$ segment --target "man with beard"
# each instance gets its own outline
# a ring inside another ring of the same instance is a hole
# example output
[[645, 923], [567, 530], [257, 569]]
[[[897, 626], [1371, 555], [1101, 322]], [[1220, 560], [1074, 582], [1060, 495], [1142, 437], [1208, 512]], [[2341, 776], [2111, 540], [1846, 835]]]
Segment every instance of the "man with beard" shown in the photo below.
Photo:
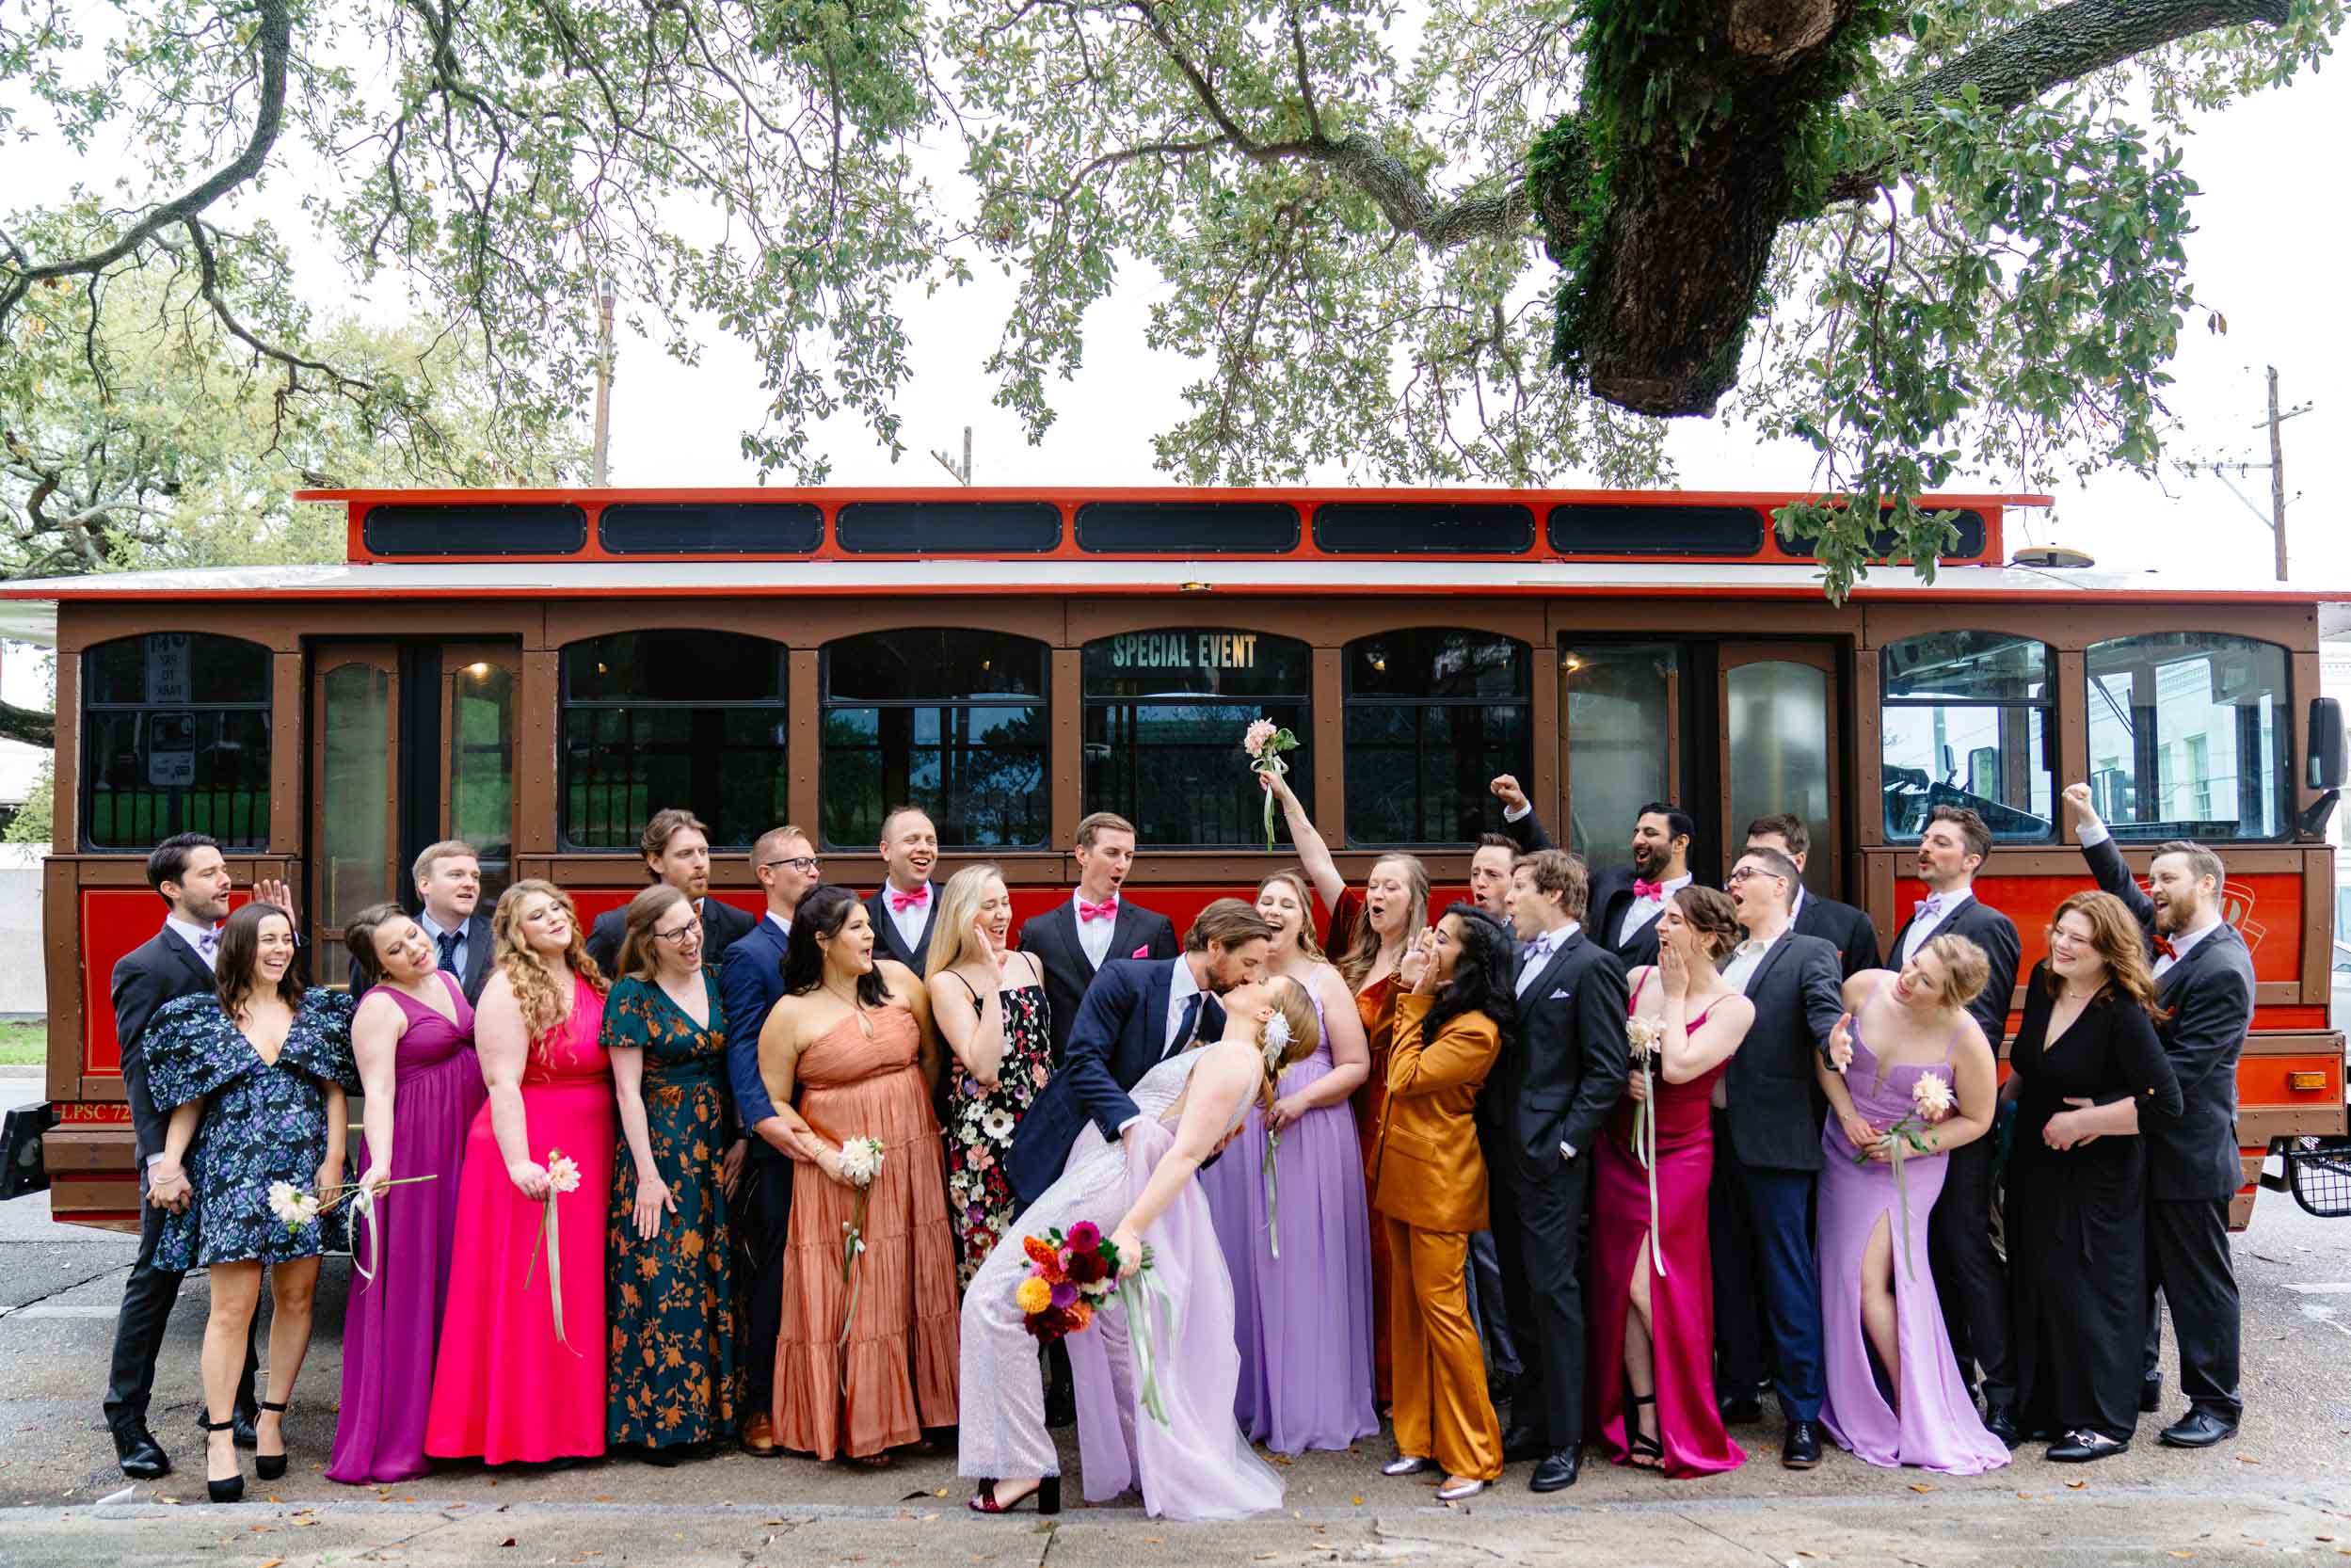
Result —
[[[1689, 884], [1688, 855], [1695, 830], [1695, 820], [1674, 804], [1652, 801], [1638, 810], [1631, 842], [1633, 864], [1606, 870], [1591, 879], [1588, 923], [1591, 937], [1617, 956], [1628, 969], [1657, 962], [1657, 940], [1655, 924], [1673, 894]], [[1524, 853], [1553, 847], [1514, 776], [1503, 775], [1491, 781], [1490, 790], [1504, 803], [1505, 830]]]
[[1016, 945], [1040, 962], [1045, 978], [1054, 1063], [1060, 1064], [1083, 996], [1102, 966], [1112, 958], [1165, 960], [1175, 958], [1178, 946], [1169, 919], [1122, 897], [1123, 883], [1131, 871], [1136, 854], [1137, 830], [1126, 818], [1105, 811], [1090, 814], [1078, 824], [1073, 852], [1080, 878], [1072, 898], [1023, 922]]
[[2148, 1156], [2149, 1318], [2141, 1409], [2155, 1410], [2160, 1400], [2158, 1364], [2161, 1326], [2151, 1293], [2160, 1288], [2179, 1342], [2182, 1391], [2190, 1401], [2187, 1414], [2159, 1434], [2165, 1446], [2203, 1448], [2235, 1434], [2240, 1419], [2240, 1302], [2226, 1234], [2229, 1204], [2242, 1180], [2235, 1129], [2237, 1064], [2254, 1012], [2254, 972], [2248, 950], [2218, 907], [2226, 872], [2220, 857], [2201, 845], [2174, 840], [2156, 846], [2146, 892], [2141, 890], [2091, 805], [2088, 786], [2076, 782], [2064, 791], [2086, 859], [2101, 888], [2124, 900], [2148, 934], [2159, 1003], [2170, 1013], [2157, 1031], [2179, 1080], [2183, 1102], [2179, 1115], [2140, 1114], [2131, 1099], [2095, 1108], [2090, 1131], [2140, 1132]]
[[[684, 894], [694, 904], [705, 929], [704, 952], [708, 963], [718, 963], [735, 941], [750, 932], [755, 922], [751, 915], [709, 895], [710, 851], [707, 826], [689, 810], [672, 808], [657, 811], [647, 823], [639, 840], [649, 882], [667, 884]], [[585, 941], [585, 950], [607, 978], [614, 976], [626, 925], [626, 904], [599, 914]]]
[[1082, 1127], [1091, 1120], [1110, 1142], [1119, 1140], [1140, 1115], [1128, 1091], [1165, 1057], [1222, 1034], [1225, 1016], [1215, 999], [1263, 973], [1272, 931], [1250, 904], [1227, 897], [1209, 903], [1185, 936], [1185, 952], [1173, 961], [1113, 959], [1104, 966], [1086, 993], [1068, 1040], [1066, 1059], [1023, 1115], [1003, 1164], [1022, 1205], [1033, 1204], [1059, 1176]]
[[926, 972], [932, 923], [937, 907], [940, 888], [929, 879], [939, 856], [936, 826], [925, 812], [909, 805], [891, 808], [884, 818], [878, 849], [886, 864], [885, 884], [865, 901], [875, 935], [877, 953], [905, 965], [919, 977]]

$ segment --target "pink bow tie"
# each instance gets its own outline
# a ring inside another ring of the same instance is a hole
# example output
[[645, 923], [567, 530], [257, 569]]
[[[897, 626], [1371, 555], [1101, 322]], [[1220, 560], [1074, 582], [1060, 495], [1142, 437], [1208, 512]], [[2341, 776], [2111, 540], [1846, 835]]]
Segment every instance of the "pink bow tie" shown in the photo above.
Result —
[[1632, 888], [1636, 898], [1643, 901], [1661, 902], [1664, 896], [1664, 890], [1662, 882], [1636, 878]]
[[1091, 903], [1080, 898], [1076, 902], [1080, 921], [1114, 919], [1117, 911], [1117, 897], [1113, 896], [1100, 903]]
[[889, 905], [892, 913], [900, 913], [909, 908], [919, 908], [927, 904], [929, 897], [929, 886], [925, 884], [913, 890], [905, 891], [891, 890], [889, 894]]

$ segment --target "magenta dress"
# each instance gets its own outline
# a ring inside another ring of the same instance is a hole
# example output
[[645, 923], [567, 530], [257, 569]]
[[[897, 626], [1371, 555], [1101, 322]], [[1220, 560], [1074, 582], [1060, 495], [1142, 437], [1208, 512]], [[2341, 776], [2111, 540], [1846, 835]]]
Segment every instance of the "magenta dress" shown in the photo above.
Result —
[[[1277, 1153], [1277, 1208], [1270, 1213], [1264, 1166], [1269, 1139], [1261, 1109], [1252, 1105], [1240, 1137], [1198, 1176], [1233, 1285], [1239, 1371], [1235, 1416], [1245, 1433], [1278, 1453], [1343, 1448], [1380, 1431], [1373, 1401], [1370, 1236], [1360, 1144], [1351, 1103], [1345, 1100], [1311, 1111], [1281, 1136]], [[1277, 1088], [1281, 1096], [1300, 1093], [1335, 1069], [1327, 1038], [1312, 1056], [1286, 1070]]]
[[[2008, 1450], [1983, 1426], [1958, 1370], [1930, 1270], [1927, 1234], [1930, 1212], [1945, 1180], [1948, 1155], [1910, 1154], [1904, 1161], [1910, 1256], [1903, 1257], [1904, 1228], [1891, 1163], [1860, 1161], [1837, 1117], [1830, 1116], [1822, 1135], [1824, 1161], [1816, 1194], [1816, 1262], [1823, 1302], [1823, 1425], [1838, 1444], [1869, 1463], [1889, 1467], [1911, 1465], [1956, 1475], [1974, 1475], [2009, 1464]], [[1890, 1406], [1861, 1318], [1861, 1270], [1871, 1234], [1882, 1221], [1891, 1227], [1901, 1381], [1899, 1399]], [[1865, 1043], [1858, 1013], [1852, 1028], [1853, 1060], [1844, 1077], [1858, 1113], [1877, 1128], [1888, 1128], [1912, 1112], [1913, 1083], [1930, 1072], [1951, 1081], [1950, 1042], [1942, 1064], [1899, 1064], [1885, 1070]]]
[[[354, 1225], [353, 1256], [375, 1271], [372, 1281], [354, 1272], [345, 1320], [340, 1415], [327, 1477], [347, 1484], [392, 1482], [426, 1474], [425, 1430], [438, 1341], [449, 1283], [468, 1134], [487, 1095], [472, 1041], [473, 1013], [455, 977], [438, 970], [456, 1020], [393, 989], [384, 988], [408, 1020], [396, 1047], [392, 1178], [398, 1182], [430, 1175], [435, 1180], [387, 1190], [377, 1200], [373, 1258], [367, 1227]], [[362, 1144], [360, 1169], [370, 1163]]]
[[[1714, 1167], [1710, 1103], [1714, 1085], [1727, 1069], [1728, 1060], [1694, 1081], [1671, 1085], [1653, 1072], [1651, 1089], [1656, 1114], [1657, 1253], [1667, 1272], [1649, 1277], [1658, 1429], [1665, 1474], [1682, 1479], [1735, 1469], [1747, 1456], [1726, 1433], [1717, 1402], [1713, 1375], [1714, 1304], [1708, 1228], [1708, 1193]], [[1627, 1432], [1639, 1430], [1627, 1404], [1623, 1355], [1632, 1273], [1651, 1227], [1648, 1173], [1634, 1155], [1637, 1103], [1627, 1096], [1616, 1104], [1594, 1157], [1587, 1399], [1590, 1425], [1613, 1464], [1628, 1464]]]
[[604, 1449], [606, 1424], [606, 1223], [616, 1144], [616, 1108], [608, 1058], [600, 1044], [602, 995], [576, 976], [571, 1012], [551, 1039], [532, 1048], [521, 1086], [529, 1157], [544, 1165], [557, 1149], [580, 1167], [577, 1190], [556, 1197], [565, 1337], [555, 1336], [547, 1256], [533, 1256], [542, 1235], [543, 1208], [515, 1191], [493, 1134], [488, 1104], [473, 1118], [460, 1186], [456, 1249], [436, 1365], [424, 1448], [435, 1458], [478, 1457], [489, 1463], [599, 1456]]

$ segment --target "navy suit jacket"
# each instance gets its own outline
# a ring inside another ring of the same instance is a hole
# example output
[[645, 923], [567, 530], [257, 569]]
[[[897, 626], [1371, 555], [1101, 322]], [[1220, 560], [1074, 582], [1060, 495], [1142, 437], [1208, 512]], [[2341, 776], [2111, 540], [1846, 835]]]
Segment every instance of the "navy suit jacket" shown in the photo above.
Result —
[[[1655, 920], [1647, 921], [1626, 941], [1618, 941], [1626, 909], [1633, 900], [1635, 872], [1629, 865], [1605, 869], [1591, 878], [1584, 926], [1590, 940], [1618, 958], [1626, 970], [1656, 963], [1658, 939]], [[1524, 855], [1556, 847], [1535, 813], [1531, 810], [1517, 819], [1505, 818], [1503, 829]]]
[[110, 990], [125, 1093], [134, 1124], [136, 1152], [143, 1189], [147, 1159], [164, 1150], [168, 1116], [153, 1103], [144, 1059], [143, 1035], [155, 1012], [171, 1000], [216, 988], [214, 972], [186, 941], [167, 927], [119, 961], [112, 973]]
[[1729, 1126], [1737, 1160], [1750, 1168], [1815, 1172], [1821, 1170], [1822, 1111], [1815, 1101], [1815, 1061], [1826, 1059], [1830, 1039], [1844, 1012], [1841, 966], [1829, 942], [1790, 930], [1779, 937], [1748, 980], [1743, 992], [1754, 1005], [1755, 1019], [1726, 1070]]
[[[1165, 1056], [1173, 973], [1177, 960], [1112, 959], [1104, 964], [1081, 1001], [1070, 1033], [1064, 1061], [1021, 1119], [1004, 1167], [1023, 1206], [1032, 1203], [1059, 1177], [1083, 1125], [1093, 1121], [1107, 1141], [1116, 1142], [1121, 1126], [1140, 1113], [1128, 1091]], [[1214, 996], [1206, 996], [1191, 1039], [1220, 1038], [1225, 1017]]]
[[739, 1118], [745, 1132], [776, 1113], [760, 1073], [758, 1046], [761, 1029], [770, 1011], [783, 994], [782, 963], [788, 937], [773, 920], [762, 913], [750, 932], [733, 941], [719, 963], [719, 983], [726, 1025], [728, 1072]]

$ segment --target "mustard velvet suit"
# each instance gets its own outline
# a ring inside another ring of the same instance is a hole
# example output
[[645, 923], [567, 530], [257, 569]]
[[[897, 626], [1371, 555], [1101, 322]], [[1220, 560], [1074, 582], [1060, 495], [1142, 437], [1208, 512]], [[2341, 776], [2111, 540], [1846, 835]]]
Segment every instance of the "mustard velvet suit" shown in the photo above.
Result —
[[1449, 1019], [1432, 1040], [1423, 1037], [1431, 995], [1399, 995], [1386, 1080], [1387, 1096], [1368, 1181], [1389, 1240], [1390, 1311], [1394, 1376], [1392, 1414], [1399, 1454], [1433, 1459], [1454, 1476], [1492, 1481], [1502, 1470], [1501, 1431], [1488, 1393], [1482, 1345], [1468, 1309], [1463, 1273], [1468, 1236], [1488, 1226], [1487, 1176], [1474, 1120], [1478, 1095], [1501, 1048], [1497, 1025], [1479, 1012]]

